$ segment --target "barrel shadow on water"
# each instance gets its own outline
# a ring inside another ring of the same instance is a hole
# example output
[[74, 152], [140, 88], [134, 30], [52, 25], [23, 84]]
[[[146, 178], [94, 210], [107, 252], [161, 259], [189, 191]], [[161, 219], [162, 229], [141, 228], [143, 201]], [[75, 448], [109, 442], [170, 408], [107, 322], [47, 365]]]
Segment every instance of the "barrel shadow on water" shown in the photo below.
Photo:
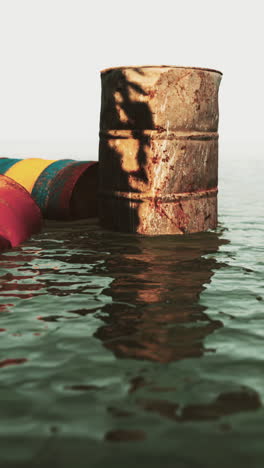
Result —
[[[199, 303], [200, 295], [212, 278], [215, 270], [226, 267], [212, 256], [206, 258], [206, 254], [215, 254], [221, 245], [228, 243], [218, 233], [210, 232], [183, 237], [129, 237], [129, 246], [122, 250], [112, 252], [110, 257], [106, 262], [107, 272], [114, 279], [109, 289], [105, 291], [112, 299], [99, 316], [106, 323], [96, 331], [95, 336], [119, 359], [134, 359], [166, 364], [188, 358], [200, 358], [206, 353], [214, 353], [214, 349], [206, 347], [205, 341], [208, 336], [223, 326], [222, 322], [211, 318], [206, 312], [206, 308]], [[148, 398], [135, 397], [138, 408], [157, 414], [161, 417], [179, 423], [191, 421], [211, 421], [218, 420], [225, 416], [245, 411], [254, 411], [262, 406], [257, 392], [248, 387], [242, 386], [229, 392], [221, 393], [214, 400], [207, 403], [188, 405], [181, 407], [177, 402], [164, 399], [164, 393], [175, 393], [175, 387], [166, 387], [162, 382], [158, 385], [139, 375], [131, 379], [129, 392], [136, 394], [144, 390]], [[105, 439], [110, 442], [142, 441], [147, 437], [141, 427], [137, 430], [114, 430], [106, 433]], [[107, 409], [113, 417], [122, 420], [133, 416], [133, 412], [118, 406], [111, 406]], [[232, 429], [230, 425], [224, 424], [219, 427], [224, 431]], [[162, 399], [156, 398], [156, 394], [162, 394]]]
[[[165, 238], [161, 236], [154, 238], [144, 237], [134, 238], [128, 250], [112, 256], [107, 261], [107, 270], [114, 279], [109, 290], [105, 291], [114, 301], [106, 306], [101, 317], [106, 324], [99, 328], [95, 334], [118, 359], [132, 359], [157, 362], [163, 365], [188, 358], [200, 358], [206, 353], [214, 353], [215, 349], [205, 347], [205, 341], [208, 336], [223, 326], [222, 322], [211, 318], [206, 312], [206, 308], [199, 303], [200, 295], [212, 278], [214, 271], [228, 265], [219, 262], [212, 256], [206, 258], [206, 254], [212, 254], [229, 241], [222, 239], [220, 233], [210, 232], [183, 237]], [[242, 386], [231, 391], [221, 393], [211, 402], [182, 406], [176, 402], [166, 399], [166, 393], [177, 394], [177, 387], [154, 384], [143, 376], [139, 375], [130, 380], [130, 393], [149, 394], [148, 398], [135, 397], [137, 406], [142, 410], [156, 414], [163, 418], [179, 423], [195, 421], [221, 421], [222, 417], [242, 412], [258, 410], [262, 405], [258, 393], [249, 387]], [[147, 435], [140, 429], [132, 431], [118, 429], [106, 433], [105, 439], [110, 442], [140, 441], [146, 439]], [[117, 406], [107, 408], [113, 417], [120, 421], [133, 417], [133, 412]], [[220, 423], [219, 430], [228, 431], [233, 427], [227, 423]]]
[[206, 233], [185, 238], [179, 237], [168, 238], [160, 237], [154, 238], [142, 237], [134, 239], [132, 252], [125, 252], [120, 256], [112, 256], [107, 262], [108, 273], [115, 278], [107, 292], [112, 298], [113, 302], [105, 307], [102, 319], [107, 323], [97, 331], [96, 336], [102, 340], [105, 346], [120, 358], [146, 359], [163, 363], [167, 363], [189, 357], [201, 357], [206, 350], [203, 343], [206, 336], [222, 326], [221, 321], [211, 319], [205, 312], [206, 308], [199, 304], [199, 297], [206, 284], [210, 282], [214, 270], [224, 266], [213, 258], [203, 258], [206, 253], [216, 251], [222, 242], [216, 233]]

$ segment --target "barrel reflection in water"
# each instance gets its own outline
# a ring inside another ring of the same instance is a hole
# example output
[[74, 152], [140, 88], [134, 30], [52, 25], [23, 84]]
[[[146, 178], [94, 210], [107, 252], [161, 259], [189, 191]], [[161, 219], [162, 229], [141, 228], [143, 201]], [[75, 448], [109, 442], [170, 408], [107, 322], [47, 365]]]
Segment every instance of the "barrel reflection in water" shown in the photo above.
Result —
[[[0, 302], [1, 322], [0, 329], [2, 352], [0, 362], [2, 431], [7, 440], [0, 457], [17, 462], [11, 466], [18, 466], [26, 450], [24, 466], [55, 466], [72, 467], [77, 460], [98, 459], [97, 468], [105, 468], [106, 458], [109, 466], [121, 466], [125, 461], [127, 468], [135, 468], [135, 452], [141, 466], [163, 467], [164, 456], [168, 456], [169, 466], [197, 466], [210, 467], [222, 468], [227, 447], [240, 454], [241, 447], [255, 453], [255, 436], [263, 460], [262, 430], [263, 397], [256, 382], [261, 373], [260, 365], [254, 372], [251, 359], [245, 360], [244, 348], [248, 334], [242, 333], [241, 343], [236, 332], [230, 335], [230, 327], [239, 327], [243, 319], [242, 313], [236, 321], [229, 307], [225, 308], [219, 294], [226, 294], [231, 304], [233, 295], [225, 279], [244, 281], [252, 273], [229, 262], [230, 246], [218, 247], [227, 242], [220, 233], [207, 233], [178, 237], [145, 237], [102, 231], [93, 221], [73, 223], [48, 222], [45, 231], [25, 245], [6, 253], [1, 253]], [[255, 346], [261, 348], [261, 339], [251, 335]], [[245, 463], [231, 465], [248, 468], [247, 457]], [[210, 294], [214, 297], [207, 302], [204, 298]], [[260, 428], [258, 433], [252, 430], [253, 425]], [[200, 296], [211, 280], [210, 288]], [[243, 351], [234, 352], [238, 344]], [[212, 452], [208, 459], [208, 445]]]
[[108, 273], [115, 279], [107, 293], [112, 296], [113, 302], [105, 307], [103, 318], [106, 324], [97, 331], [96, 336], [102, 340], [107, 348], [114, 352], [115, 356], [166, 362], [173, 361], [188, 357], [201, 356], [206, 350], [204, 343], [205, 338], [221, 326], [221, 321], [213, 320], [205, 313], [205, 308], [199, 304], [199, 295], [210, 281], [214, 270], [223, 266], [213, 258], [205, 258], [205, 254], [216, 251], [221, 244], [228, 241], [223, 241], [217, 233], [204, 233], [181, 238], [175, 237], [135, 238], [129, 250], [125, 250], [121, 255], [112, 255], [107, 262]]

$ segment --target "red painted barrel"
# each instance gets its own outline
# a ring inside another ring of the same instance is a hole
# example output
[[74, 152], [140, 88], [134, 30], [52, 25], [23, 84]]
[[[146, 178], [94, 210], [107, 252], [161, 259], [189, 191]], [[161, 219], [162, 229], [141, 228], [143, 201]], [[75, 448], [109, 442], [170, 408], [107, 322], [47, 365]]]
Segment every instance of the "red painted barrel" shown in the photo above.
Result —
[[50, 219], [64, 220], [85, 218], [97, 216], [97, 193], [98, 163], [94, 161], [52, 160], [48, 160], [37, 158], [23, 159], [14, 159], [2, 158], [0, 161], [0, 173], [7, 175], [27, 189], [40, 208], [44, 217]]
[[0, 174], [0, 249], [7, 248], [10, 246], [15, 247], [27, 239], [32, 235], [40, 231], [42, 222], [41, 214], [40, 210], [27, 191], [20, 185], [8, 177]]

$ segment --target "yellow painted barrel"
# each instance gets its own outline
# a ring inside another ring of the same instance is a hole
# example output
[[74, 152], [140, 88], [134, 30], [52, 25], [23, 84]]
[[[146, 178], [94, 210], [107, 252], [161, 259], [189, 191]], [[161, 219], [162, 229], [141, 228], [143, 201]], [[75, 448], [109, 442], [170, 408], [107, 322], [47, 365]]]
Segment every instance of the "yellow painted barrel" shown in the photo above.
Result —
[[56, 160], [49, 160], [37, 158], [30, 158], [28, 159], [23, 159], [19, 161], [9, 168], [5, 173], [5, 175], [11, 178], [24, 187], [30, 194], [32, 191], [35, 183], [38, 178], [43, 171], [51, 164]]

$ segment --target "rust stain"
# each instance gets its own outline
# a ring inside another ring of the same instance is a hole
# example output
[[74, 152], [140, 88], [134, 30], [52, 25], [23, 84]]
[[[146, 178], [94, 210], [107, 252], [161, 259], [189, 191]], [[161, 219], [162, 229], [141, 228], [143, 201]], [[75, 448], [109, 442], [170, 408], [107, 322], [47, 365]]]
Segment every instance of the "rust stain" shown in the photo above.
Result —
[[209, 69], [160, 66], [150, 67], [119, 67], [102, 72], [102, 102], [101, 106], [99, 159], [100, 165], [99, 209], [100, 222], [105, 228], [148, 235], [192, 233], [215, 228], [217, 223], [218, 118], [218, 90], [221, 79], [221, 73]]

